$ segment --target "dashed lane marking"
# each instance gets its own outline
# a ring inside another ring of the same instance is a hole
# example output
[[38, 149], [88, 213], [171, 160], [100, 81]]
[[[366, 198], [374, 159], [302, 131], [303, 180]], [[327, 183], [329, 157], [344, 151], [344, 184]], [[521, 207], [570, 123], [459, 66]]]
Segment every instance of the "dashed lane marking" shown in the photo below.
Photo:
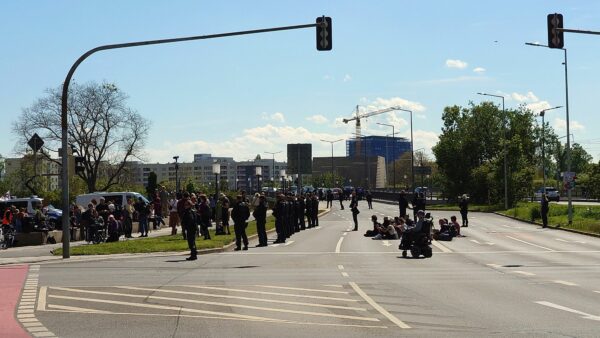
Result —
[[45, 307], [45, 294], [46, 288], [44, 287], [40, 288], [39, 297], [37, 291], [40, 266], [38, 265], [33, 265], [29, 267], [29, 272], [17, 311], [17, 319], [30, 334], [36, 337], [56, 337], [54, 333], [50, 332], [43, 324], [39, 322], [34, 313], [34, 305], [37, 298], [38, 300], [38, 309]]
[[293, 243], [295, 242], [293, 241], [287, 241], [284, 245], [284, 246], [288, 246], [292, 244]]
[[403, 322], [393, 315], [386, 310], [378, 304], [370, 297], [354, 282], [350, 282], [351, 287], [355, 290], [355, 292], [361, 296], [366, 302], [383, 315], [399, 327], [405, 329], [409, 329], [410, 326]]
[[513, 271], [511, 272], [527, 276], [535, 276], [535, 274], [530, 272], [522, 271], [520, 271], [516, 270], [518, 271]]
[[550, 251], [554, 251], [554, 250], [549, 248], [532, 243], [526, 241], [510, 236], [506, 236], [506, 237], [514, 240], [517, 241], [521, 242], [525, 244], [543, 249]]
[[[57, 287], [52, 287], [51, 289], [74, 292], [123, 297], [172, 301], [218, 306], [234, 308], [240, 308], [264, 311], [290, 313], [321, 317], [325, 317], [376, 322], [380, 320], [376, 318], [344, 315], [329, 313], [295, 310], [276, 308], [262, 307], [230, 303], [213, 302], [180, 298], [173, 298], [150, 295], [137, 295], [109, 292], [96, 291]], [[136, 306], [146, 306], [150, 304], [131, 303], [88, 298], [53, 295], [49, 295], [49, 297], [54, 298], [96, 302], [104, 302], [123, 305]], [[234, 316], [237, 314], [211, 311], [204, 311], [208, 314], [214, 314]]]
[[394, 245], [388, 242], [390, 241], [385, 240], [383, 240], [382, 243], [382, 245], [388, 247]]
[[344, 266], [342, 265], [338, 265], [338, 269], [340, 270], [344, 270]]
[[586, 242], [582, 241], [570, 241], [559, 238], [555, 238], [555, 240], [567, 243], [571, 243], [586, 244]]
[[486, 265], [491, 267], [494, 268], [499, 268], [502, 266], [498, 264], [488, 263], [490, 264], [486, 264]]
[[348, 276], [349, 278], [349, 274], [346, 272], [342, 272], [342, 274], [341, 272], [342, 276], [347, 278]]
[[450, 253], [453, 251], [451, 250], [437, 241], [436, 240], [432, 240], [434, 241], [431, 241], [432, 245], [433, 245], [442, 251], [442, 252], [446, 253]]
[[272, 244], [271, 247], [277, 247], [281, 244], [279, 243], [275, 244]]
[[582, 316], [583, 319], [588, 319], [593, 320], [600, 321], [600, 316], [597, 316], [593, 315], [580, 311], [560, 305], [553, 303], [545, 301], [536, 301], [537, 304], [545, 306], [564, 311], [577, 314]]
[[335, 251], [336, 253], [340, 253], [341, 249], [341, 246], [344, 239], [344, 237], [341, 237], [338, 242], [336, 246]]
[[560, 280], [554, 280], [553, 283], [569, 286], [578, 286], [578, 284], [566, 281]]

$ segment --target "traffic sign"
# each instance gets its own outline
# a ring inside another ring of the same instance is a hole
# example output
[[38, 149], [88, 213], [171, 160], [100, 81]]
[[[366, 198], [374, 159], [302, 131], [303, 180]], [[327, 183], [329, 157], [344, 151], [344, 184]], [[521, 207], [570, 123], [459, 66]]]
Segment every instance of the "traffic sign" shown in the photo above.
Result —
[[33, 133], [35, 134], [29, 139], [28, 144], [32, 149], [35, 152], [39, 151], [43, 145], [45, 143], [37, 133]]

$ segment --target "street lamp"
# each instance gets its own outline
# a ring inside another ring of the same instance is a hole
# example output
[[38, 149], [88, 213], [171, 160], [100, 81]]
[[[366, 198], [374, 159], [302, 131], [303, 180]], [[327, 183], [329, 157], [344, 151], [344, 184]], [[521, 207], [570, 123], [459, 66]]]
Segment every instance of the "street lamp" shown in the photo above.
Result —
[[504, 149], [503, 148], [504, 156], [504, 195], [505, 209], [508, 210], [508, 182], [507, 177], [508, 173], [507, 166], [507, 159], [506, 142], [507, 144], [506, 135], [506, 119], [505, 104], [505, 100], [504, 96], [492, 94], [478, 92], [477, 94], [487, 96], [494, 97], [502, 99], [502, 105], [503, 119], [504, 119], [503, 123], [503, 127]]
[[285, 193], [285, 183], [286, 171], [285, 169], [281, 169], [280, 171], [281, 183], [281, 188]]
[[[396, 163], [395, 159], [396, 155], [395, 148], [396, 144], [395, 135], [395, 126], [390, 124], [381, 123], [377, 123], [378, 125], [387, 126], [392, 128], [393, 148], [392, 152], [393, 154], [394, 161], [393, 162], [393, 188], [395, 192], [396, 184], [396, 170], [395, 163]], [[387, 168], [387, 163], [386, 166]]]
[[[565, 86], [565, 97], [566, 119], [566, 131], [567, 143], [566, 147], [567, 167], [567, 171], [571, 173], [571, 157], [570, 134], [570, 124], [569, 111], [568, 78], [567, 50], [566, 48], [565, 48], [558, 48], [564, 50], [564, 59], [563, 66], [564, 64]], [[569, 186], [567, 190], [568, 202], [568, 224], [571, 225], [573, 217], [572, 198], [572, 192]], [[544, 47], [549, 48], [549, 46], [536, 43], [531, 43], [527, 42], [526, 45], [531, 46], [540, 47]]]
[[321, 139], [322, 142], [327, 142], [331, 144], [331, 175], [332, 183], [333, 185], [334, 175], [334, 168], [333, 151], [333, 147], [334, 143], [338, 142], [343, 140], [344, 139], [340, 139], [332, 141]]
[[272, 156], [272, 165], [271, 178], [273, 186], [274, 187], [275, 185], [275, 181], [274, 183], [275, 177], [275, 162], [274, 155], [277, 154], [281, 153], [283, 151], [280, 151], [276, 152], [264, 152], [267, 154], [271, 154]]
[[261, 191], [261, 181], [260, 183], [262, 172], [262, 168], [261, 166], [257, 166], [256, 168], [255, 166], [255, 172], [257, 179], [257, 189], [260, 194]]
[[542, 149], [542, 159], [543, 181], [543, 190], [544, 196], [546, 193], [546, 176], [545, 161], [546, 163], [545, 154], [545, 149], [544, 145], [545, 139], [545, 112], [551, 110], [562, 108], [562, 106], [556, 106], [556, 107], [545, 109], [540, 111], [539, 115], [542, 117], [542, 135], [541, 139], [542, 139], [541, 145]]
[[220, 174], [220, 163], [213, 163], [212, 167], [212, 171], [215, 176], [215, 199], [218, 199], [219, 193], [218, 175]]
[[176, 183], [176, 189], [175, 187], [176, 193], [179, 193], [180, 187], [179, 188], [178, 172], [178, 168], [179, 168], [178, 164], [178, 160], [179, 156], [173, 156], [173, 158], [175, 161], [175, 165]]

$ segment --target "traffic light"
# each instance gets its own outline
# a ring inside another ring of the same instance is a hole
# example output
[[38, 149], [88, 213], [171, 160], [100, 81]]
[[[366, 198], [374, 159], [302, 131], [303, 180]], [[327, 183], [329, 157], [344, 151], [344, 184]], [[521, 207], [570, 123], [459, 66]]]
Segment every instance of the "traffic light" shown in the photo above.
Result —
[[549, 48], [553, 48], [562, 49], [564, 46], [564, 34], [562, 30], [557, 30], [557, 28], [562, 29], [563, 27], [563, 18], [562, 14], [555, 13], [547, 15], [548, 39], [548, 44]]
[[328, 51], [332, 49], [332, 21], [330, 17], [321, 16], [316, 19], [316, 38], [317, 50], [322, 51]]
[[85, 170], [85, 157], [81, 156], [76, 156], [74, 157], [75, 163], [75, 172], [76, 174], [83, 173]]

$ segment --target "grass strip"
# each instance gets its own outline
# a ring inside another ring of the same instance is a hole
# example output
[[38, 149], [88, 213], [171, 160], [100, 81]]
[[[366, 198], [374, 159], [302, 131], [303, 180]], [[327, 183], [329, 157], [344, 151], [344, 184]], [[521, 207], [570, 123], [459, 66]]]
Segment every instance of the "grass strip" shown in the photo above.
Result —
[[[71, 247], [70, 251], [71, 255], [104, 255], [130, 253], [140, 253], [163, 252], [184, 251], [188, 251], [187, 241], [183, 239], [181, 234], [144, 238], [115, 242], [75, 246]], [[215, 229], [209, 230], [211, 234], [211, 240], [205, 240], [201, 237], [196, 239], [197, 250], [221, 248], [235, 241], [233, 225], [230, 225], [231, 235], [215, 235]], [[256, 234], [256, 221], [250, 221], [246, 230], [248, 236]], [[268, 216], [266, 227], [267, 230], [273, 229], [275, 225], [275, 220], [273, 216]], [[62, 249], [60, 248], [53, 251], [53, 255], [62, 255]]]

